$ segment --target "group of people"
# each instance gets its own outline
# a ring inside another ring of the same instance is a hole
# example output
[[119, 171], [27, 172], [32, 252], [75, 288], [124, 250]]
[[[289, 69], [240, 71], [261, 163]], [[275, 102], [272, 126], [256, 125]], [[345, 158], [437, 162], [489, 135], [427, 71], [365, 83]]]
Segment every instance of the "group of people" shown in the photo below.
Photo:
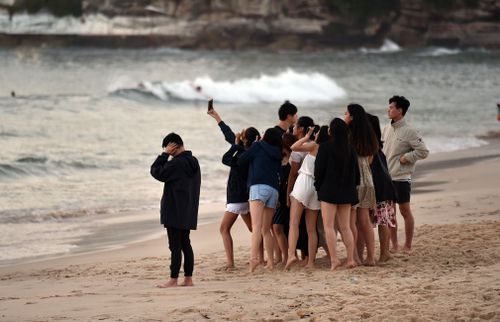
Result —
[[[208, 114], [215, 119], [230, 147], [222, 158], [222, 163], [230, 168], [227, 186], [227, 204], [220, 228], [227, 259], [226, 269], [234, 268], [234, 258], [231, 228], [240, 215], [251, 233], [251, 251], [249, 263], [251, 273], [261, 264], [271, 271], [278, 264], [289, 270], [297, 261], [310, 268], [314, 267], [318, 247], [323, 247], [330, 259], [331, 270], [343, 265], [337, 253], [337, 231], [341, 235], [347, 254], [346, 268], [351, 268], [360, 265], [376, 265], [374, 227], [378, 228], [380, 244], [379, 263], [392, 259], [390, 253], [398, 251], [411, 252], [414, 227], [414, 221], [410, 206], [411, 178], [417, 160], [426, 158], [429, 152], [418, 132], [405, 121], [404, 117], [411, 103], [404, 96], [394, 96], [389, 99], [388, 116], [391, 121], [382, 131], [378, 117], [367, 113], [360, 104], [348, 104], [343, 119], [335, 118], [327, 125], [319, 126], [308, 116], [298, 117], [298, 108], [287, 100], [278, 110], [279, 122], [275, 127], [267, 129], [262, 137], [256, 128], [250, 127], [235, 134], [214, 109], [209, 109]], [[152, 176], [165, 183], [161, 212], [172, 252], [171, 279], [158, 287], [176, 286], [183, 251], [185, 258], [184, 264], [185, 284], [192, 285], [192, 251], [189, 241], [189, 232], [193, 225], [168, 222], [167, 218], [171, 217], [180, 222], [190, 216], [196, 219], [199, 194], [199, 165], [190, 152], [183, 149], [182, 141], [172, 139], [176, 134], [171, 133], [163, 141], [164, 152], [151, 167]], [[397, 238], [396, 202], [404, 219], [406, 243], [400, 247]]]

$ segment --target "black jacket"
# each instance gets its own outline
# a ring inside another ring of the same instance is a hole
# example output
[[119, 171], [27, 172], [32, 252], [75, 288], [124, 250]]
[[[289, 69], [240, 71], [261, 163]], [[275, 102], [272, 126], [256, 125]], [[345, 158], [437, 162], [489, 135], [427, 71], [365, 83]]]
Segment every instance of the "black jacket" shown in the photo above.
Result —
[[281, 163], [282, 157], [281, 150], [277, 147], [271, 145], [264, 141], [253, 142], [251, 147], [239, 157], [238, 164], [240, 167], [249, 166], [247, 183], [248, 187], [258, 184], [265, 184], [270, 186], [279, 191], [279, 179], [281, 168]]
[[346, 158], [347, 164], [343, 167], [336, 163], [334, 155], [334, 149], [333, 140], [320, 144], [315, 163], [315, 187], [318, 193], [318, 200], [334, 204], [351, 204], [353, 205], [358, 203], [358, 196], [357, 187], [360, 182], [360, 174], [356, 154], [353, 149], [349, 145], [349, 152]]
[[201, 173], [198, 161], [195, 157], [193, 157], [191, 151], [185, 151], [169, 160], [169, 155], [165, 153], [160, 154], [151, 167], [151, 175], [156, 179], [165, 183], [161, 203], [161, 223], [166, 227], [188, 230], [195, 230], [197, 227], [197, 223], [201, 178]]
[[224, 136], [226, 141], [231, 144], [231, 148], [223, 155], [222, 160], [223, 164], [230, 167], [230, 171], [227, 184], [227, 203], [240, 203], [247, 202], [249, 198], [248, 188], [246, 184], [248, 167], [242, 167], [238, 166], [237, 162], [241, 154], [245, 151], [243, 147], [235, 144], [235, 135], [231, 128], [222, 121], [218, 124]]
[[382, 151], [383, 150], [379, 150], [378, 154], [375, 155], [371, 164], [372, 175], [375, 189], [376, 197], [376, 202], [391, 201], [395, 201], [395, 192], [391, 177], [389, 173], [388, 168], [386, 157]]

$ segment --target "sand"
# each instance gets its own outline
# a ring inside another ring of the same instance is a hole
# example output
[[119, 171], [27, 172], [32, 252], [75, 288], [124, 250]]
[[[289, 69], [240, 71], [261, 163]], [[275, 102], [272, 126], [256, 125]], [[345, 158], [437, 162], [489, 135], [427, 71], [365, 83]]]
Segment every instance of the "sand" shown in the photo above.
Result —
[[[417, 224], [412, 255], [396, 254], [393, 260], [383, 266], [346, 269], [330, 272], [324, 252], [319, 251], [316, 270], [308, 270], [295, 266], [288, 272], [278, 269], [271, 273], [259, 268], [255, 274], [248, 273], [249, 241], [251, 237], [239, 220], [234, 228], [236, 270], [224, 271], [225, 256], [217, 224], [204, 225], [191, 235], [196, 259], [194, 278], [195, 286], [161, 289], [153, 287], [168, 277], [168, 251], [164, 237], [125, 245], [119, 248], [0, 268], [0, 321], [283, 321], [304, 319], [308, 321], [476, 321], [483, 320], [500, 321], [500, 195], [499, 190], [500, 140], [493, 140], [489, 146], [433, 156], [419, 164], [412, 199], [413, 209]], [[223, 205], [212, 205], [201, 210], [205, 212], [223, 211]], [[340, 255], [346, 257], [341, 242]], [[400, 241], [405, 240], [400, 226]]]

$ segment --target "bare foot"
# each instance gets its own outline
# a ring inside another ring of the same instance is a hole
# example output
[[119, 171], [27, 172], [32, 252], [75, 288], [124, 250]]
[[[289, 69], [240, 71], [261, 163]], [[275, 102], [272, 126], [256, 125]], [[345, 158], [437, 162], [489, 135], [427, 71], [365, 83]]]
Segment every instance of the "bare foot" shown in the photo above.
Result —
[[406, 254], [411, 255], [413, 252], [411, 248], [406, 246], [405, 246], [402, 251]]
[[395, 246], [392, 247], [392, 249], [391, 247], [389, 251], [392, 253], [395, 253], [399, 252], [399, 246], [397, 245]]
[[333, 271], [337, 269], [337, 268], [341, 266], [341, 261], [337, 260], [335, 260], [331, 262], [331, 266], [330, 270]]
[[253, 273], [259, 264], [261, 262], [258, 260], [253, 259], [251, 260], [250, 261], [250, 272]]
[[169, 281], [163, 284], [159, 284], [155, 286], [157, 287], [160, 288], [168, 288], [175, 287], [179, 286], [176, 279], [171, 278]]
[[355, 268], [357, 265], [355, 261], [347, 261], [346, 264], [346, 268], [349, 269]]
[[285, 266], [285, 270], [289, 270], [294, 263], [298, 261], [298, 258], [294, 256], [290, 258], [289, 258]]
[[179, 285], [182, 286], [190, 287], [188, 286], [194, 286], [194, 285], [193, 281], [191, 277], [185, 277], [183, 283]]
[[376, 264], [374, 259], [366, 259], [363, 264], [365, 266], [375, 266]]
[[358, 265], [358, 266], [363, 264], [360, 258], [356, 256], [355, 257], [354, 262], [355, 260], [356, 265]]
[[308, 262], [308, 258], [303, 258], [305, 259], [300, 260], [299, 264], [301, 267], [305, 267], [306, 266]]
[[273, 271], [274, 269], [274, 265], [273, 264], [269, 264], [264, 267], [264, 268], [270, 271]]
[[388, 253], [384, 253], [386, 254], [380, 254], [380, 256], [378, 262], [381, 263], [385, 263], [394, 258]]
[[314, 263], [307, 263], [304, 267], [307, 269], [314, 269], [315, 267]]

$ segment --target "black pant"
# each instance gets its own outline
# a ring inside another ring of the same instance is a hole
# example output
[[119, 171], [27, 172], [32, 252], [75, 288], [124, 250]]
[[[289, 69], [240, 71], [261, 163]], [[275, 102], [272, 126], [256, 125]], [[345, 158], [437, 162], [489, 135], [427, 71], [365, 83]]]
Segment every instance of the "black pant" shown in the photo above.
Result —
[[182, 252], [184, 255], [184, 276], [191, 277], [193, 273], [194, 265], [194, 256], [189, 237], [190, 230], [184, 230], [170, 227], [166, 227], [169, 245], [169, 248], [171, 252], [171, 263], [170, 267], [171, 275], [170, 273], [171, 278], [178, 278], [182, 260]]

